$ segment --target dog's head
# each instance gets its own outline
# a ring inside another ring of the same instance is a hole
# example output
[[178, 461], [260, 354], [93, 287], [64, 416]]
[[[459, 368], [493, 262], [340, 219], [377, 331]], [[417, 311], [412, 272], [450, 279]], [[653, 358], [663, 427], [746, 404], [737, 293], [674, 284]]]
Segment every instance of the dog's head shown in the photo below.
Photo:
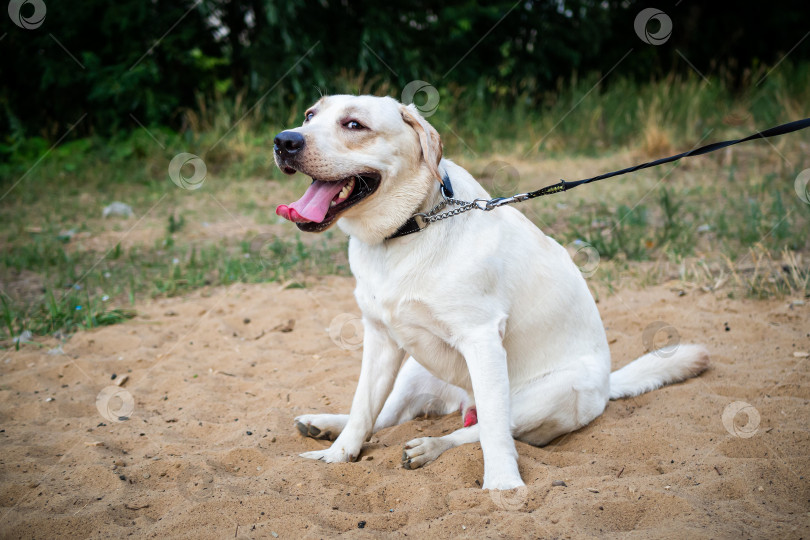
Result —
[[303, 173], [312, 178], [312, 184], [297, 202], [277, 207], [277, 214], [296, 223], [300, 230], [311, 232], [323, 232], [340, 218], [339, 226], [348, 234], [368, 243], [377, 243], [391, 234], [419, 208], [431, 192], [434, 182], [441, 181], [438, 167], [442, 154], [442, 145], [438, 133], [418, 112], [413, 105], [406, 106], [389, 97], [336, 95], [322, 98], [305, 112], [304, 122], [301, 127], [281, 132], [274, 139], [274, 159], [279, 168], [287, 174]]

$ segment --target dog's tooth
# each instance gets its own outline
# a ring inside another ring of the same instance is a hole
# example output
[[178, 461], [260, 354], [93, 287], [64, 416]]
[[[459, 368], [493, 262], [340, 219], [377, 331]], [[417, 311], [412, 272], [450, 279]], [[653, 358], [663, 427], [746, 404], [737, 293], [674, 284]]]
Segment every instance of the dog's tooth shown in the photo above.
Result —
[[339, 194], [339, 198], [342, 199], [348, 197], [349, 194], [353, 188], [354, 184], [354, 179], [351, 179], [344, 187]]

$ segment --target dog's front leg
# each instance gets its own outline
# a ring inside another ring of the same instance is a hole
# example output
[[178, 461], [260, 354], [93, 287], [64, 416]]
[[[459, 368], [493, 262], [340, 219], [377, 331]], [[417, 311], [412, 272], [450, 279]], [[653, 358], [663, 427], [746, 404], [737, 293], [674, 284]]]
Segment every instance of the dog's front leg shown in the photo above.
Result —
[[482, 448], [484, 463], [484, 476], [483, 489], [509, 490], [524, 485], [519, 473], [517, 460], [518, 456], [511, 431], [510, 392], [506, 354], [498, 328], [487, 327], [472, 329], [459, 341], [458, 348], [466, 360], [472, 384], [478, 419], [480, 441]]
[[381, 325], [364, 319], [363, 355], [360, 376], [346, 425], [331, 447], [325, 450], [302, 453], [302, 457], [330, 462], [343, 462], [354, 461], [359, 455], [362, 445], [371, 436], [374, 423], [392, 389], [398, 371], [406, 353], [390, 338]]

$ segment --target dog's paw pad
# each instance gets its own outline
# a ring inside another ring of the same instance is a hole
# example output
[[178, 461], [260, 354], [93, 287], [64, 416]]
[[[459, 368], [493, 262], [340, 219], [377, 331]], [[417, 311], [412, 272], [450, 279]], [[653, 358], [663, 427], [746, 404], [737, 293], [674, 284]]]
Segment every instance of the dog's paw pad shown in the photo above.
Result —
[[317, 427], [313, 425], [299, 421], [296, 421], [296, 428], [303, 436], [323, 440], [331, 440], [333, 439], [331, 431], [323, 431]]

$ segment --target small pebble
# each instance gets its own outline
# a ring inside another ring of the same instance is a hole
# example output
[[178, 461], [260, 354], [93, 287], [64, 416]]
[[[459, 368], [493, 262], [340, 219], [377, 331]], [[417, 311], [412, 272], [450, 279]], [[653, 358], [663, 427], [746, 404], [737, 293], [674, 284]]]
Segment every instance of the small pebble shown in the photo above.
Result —
[[275, 538], [278, 538], [279, 534], [274, 531], [271, 531], [271, 535]]
[[592, 493], [599, 493], [599, 490], [595, 488], [587, 488], [588, 491]]
[[249, 436], [253, 435], [253, 432], [251, 431], [246, 431], [246, 434]]
[[123, 481], [127, 480], [126, 479], [126, 476], [124, 474], [120, 474], [122, 475], [119, 475], [119, 479]]
[[115, 380], [117, 378], [117, 374], [113, 373], [111, 376], [111, 380]]
[[358, 528], [361, 529], [363, 529], [366, 525], [366, 521], [360, 521], [358, 524]]
[[560, 486], [565, 487], [567, 487], [567, 485], [564, 481], [560, 480], [556, 480], [552, 482], [552, 486], [556, 487]]
[[249, 324], [251, 321], [251, 319], [249, 318], [244, 318], [243, 321], [244, 324]]
[[48, 402], [50, 402], [54, 401], [54, 398], [53, 397], [49, 397], [44, 401]]

